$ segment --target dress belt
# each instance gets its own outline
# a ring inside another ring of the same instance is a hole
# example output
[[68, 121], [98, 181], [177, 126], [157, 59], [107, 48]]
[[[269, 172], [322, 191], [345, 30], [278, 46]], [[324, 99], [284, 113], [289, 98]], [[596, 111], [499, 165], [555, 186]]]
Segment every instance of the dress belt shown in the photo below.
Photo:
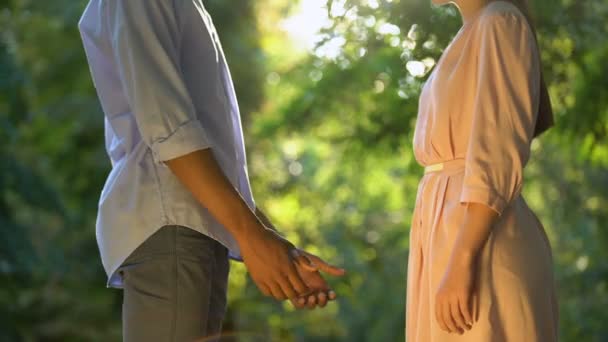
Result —
[[458, 158], [460, 159], [455, 159], [438, 163], [432, 164], [425, 167], [424, 172], [426, 174], [430, 173], [443, 171], [454, 170], [464, 169], [465, 165], [465, 158]]

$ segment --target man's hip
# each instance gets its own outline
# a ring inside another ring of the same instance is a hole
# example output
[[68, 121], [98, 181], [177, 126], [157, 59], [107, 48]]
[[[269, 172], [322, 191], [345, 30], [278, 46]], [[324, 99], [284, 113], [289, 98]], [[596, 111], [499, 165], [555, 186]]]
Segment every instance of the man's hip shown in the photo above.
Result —
[[211, 337], [219, 335], [226, 308], [227, 279], [229, 271], [228, 250], [220, 243], [194, 230], [180, 226], [166, 226], [161, 228], [137, 248], [127, 259], [117, 271], [122, 275], [124, 285], [123, 300], [123, 341], [128, 342], [151, 341], [169, 341], [173, 342], [201, 340], [214, 341]]

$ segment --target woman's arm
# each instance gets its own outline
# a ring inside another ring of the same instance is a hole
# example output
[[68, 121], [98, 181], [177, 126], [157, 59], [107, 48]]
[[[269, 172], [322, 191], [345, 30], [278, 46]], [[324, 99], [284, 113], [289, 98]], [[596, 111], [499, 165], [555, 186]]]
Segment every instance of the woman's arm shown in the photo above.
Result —
[[489, 236], [491, 232], [492, 227], [498, 218], [498, 214], [492, 209], [486, 205], [477, 203], [468, 203], [466, 206], [464, 219], [459, 231], [455, 244], [452, 251], [451, 259], [458, 263], [469, 264], [473, 263]]
[[443, 330], [463, 334], [465, 330], [469, 330], [476, 319], [475, 304], [478, 299], [475, 289], [475, 281], [477, 270], [477, 259], [492, 230], [492, 228], [498, 217], [497, 212], [484, 204], [467, 202], [463, 221], [459, 229], [457, 237], [451, 253], [447, 269], [442, 279], [436, 298], [435, 313], [437, 321]]
[[529, 156], [537, 117], [540, 85], [540, 70], [538, 52], [533, 34], [524, 16], [520, 12], [494, 8], [480, 18], [473, 41], [480, 45], [475, 73], [476, 77], [470, 133], [465, 160], [465, 166], [460, 197], [461, 204], [466, 205], [464, 216], [445, 272], [437, 291], [435, 313], [440, 327], [449, 332], [464, 333], [474, 322], [473, 311], [478, 294], [475, 282], [478, 269], [476, 260], [499, 216], [503, 214], [520, 194], [523, 182], [523, 170]]

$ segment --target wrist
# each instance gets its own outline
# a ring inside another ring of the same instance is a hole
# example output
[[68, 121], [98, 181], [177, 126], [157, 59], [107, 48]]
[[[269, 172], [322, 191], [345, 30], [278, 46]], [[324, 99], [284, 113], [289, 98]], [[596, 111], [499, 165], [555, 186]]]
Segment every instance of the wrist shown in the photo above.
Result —
[[237, 243], [241, 248], [245, 242], [245, 244], [260, 237], [265, 231], [267, 229], [261, 221], [255, 216], [252, 217], [241, 224], [240, 224], [238, 228], [231, 232]]
[[455, 264], [465, 266], [470, 265], [475, 262], [478, 254], [478, 251], [472, 248], [455, 248], [452, 253], [451, 258], [451, 262]]

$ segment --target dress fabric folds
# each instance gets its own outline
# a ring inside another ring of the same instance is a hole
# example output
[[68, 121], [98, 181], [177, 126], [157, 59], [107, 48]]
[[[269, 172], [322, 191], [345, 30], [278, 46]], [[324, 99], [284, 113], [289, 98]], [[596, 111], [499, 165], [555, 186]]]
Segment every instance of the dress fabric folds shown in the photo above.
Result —
[[[406, 321], [406, 342], [557, 342], [558, 311], [550, 245], [542, 225], [521, 196], [524, 168], [528, 160], [539, 106], [540, 74], [539, 56], [533, 33], [524, 16], [513, 4], [497, 0], [487, 5], [464, 25], [444, 52], [422, 90], [414, 140], [414, 151], [417, 161], [423, 166], [445, 163], [443, 169], [426, 173], [420, 182], [410, 233], [410, 248], [408, 264]], [[477, 282], [479, 286], [478, 321], [464, 335], [450, 334], [440, 328], [434, 316], [435, 294], [446, 269], [454, 242], [463, 220], [467, 203], [483, 203], [500, 215], [480, 255]]]

